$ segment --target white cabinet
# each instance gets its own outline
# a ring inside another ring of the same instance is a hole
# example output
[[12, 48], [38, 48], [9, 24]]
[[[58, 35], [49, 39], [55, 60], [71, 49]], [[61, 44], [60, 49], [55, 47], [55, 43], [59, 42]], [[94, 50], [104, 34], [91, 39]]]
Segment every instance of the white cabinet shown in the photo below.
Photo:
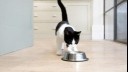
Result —
[[[34, 22], [35, 38], [43, 38], [48, 37], [52, 38], [55, 37], [55, 30], [54, 30], [57, 24], [62, 20], [61, 15], [61, 11], [56, 1], [34, 1]], [[81, 38], [84, 39], [91, 39], [91, 24], [90, 19], [91, 21], [90, 17], [91, 15], [90, 8], [90, 4], [89, 2], [79, 1], [63, 1], [63, 2], [66, 7], [69, 19], [70, 24], [76, 28], [76, 30], [81, 31], [82, 31], [82, 33]]]
[[61, 19], [61, 13], [56, 1], [34, 1], [34, 7], [33, 5], [34, 11], [34, 17], [33, 15], [34, 25], [35, 39], [39, 39], [50, 38], [54, 38], [55, 36], [55, 28], [59, 21], [60, 23]]

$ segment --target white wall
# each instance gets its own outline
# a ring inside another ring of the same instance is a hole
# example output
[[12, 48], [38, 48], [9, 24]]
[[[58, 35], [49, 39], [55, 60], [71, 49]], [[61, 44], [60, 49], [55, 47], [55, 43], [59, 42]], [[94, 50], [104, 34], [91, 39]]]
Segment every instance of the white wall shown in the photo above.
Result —
[[33, 0], [0, 0], [0, 55], [15, 51], [17, 50], [31, 46], [32, 46], [33, 42], [32, 23], [32, 8]]
[[103, 6], [104, 8], [103, 4], [103, 0], [93, 0], [91, 1], [92, 7], [92, 11], [93, 13], [92, 18], [93, 16], [92, 30], [92, 40], [103, 40], [104, 38], [104, 30], [103, 17]]

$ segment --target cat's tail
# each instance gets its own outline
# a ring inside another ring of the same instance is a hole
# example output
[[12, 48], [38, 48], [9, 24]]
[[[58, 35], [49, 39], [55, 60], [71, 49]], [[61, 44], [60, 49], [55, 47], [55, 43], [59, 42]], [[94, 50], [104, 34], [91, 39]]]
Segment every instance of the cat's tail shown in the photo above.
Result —
[[62, 21], [67, 21], [68, 22], [67, 12], [65, 7], [61, 1], [62, 0], [58, 0], [58, 5], [60, 6], [62, 14]]

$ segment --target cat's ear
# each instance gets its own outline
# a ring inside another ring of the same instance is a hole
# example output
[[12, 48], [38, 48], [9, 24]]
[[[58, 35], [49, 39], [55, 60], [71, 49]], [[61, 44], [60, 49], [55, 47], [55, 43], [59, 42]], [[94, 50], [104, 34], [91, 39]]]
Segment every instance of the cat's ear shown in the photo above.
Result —
[[81, 33], [81, 31], [75, 31], [75, 33], [76, 35], [80, 35]]

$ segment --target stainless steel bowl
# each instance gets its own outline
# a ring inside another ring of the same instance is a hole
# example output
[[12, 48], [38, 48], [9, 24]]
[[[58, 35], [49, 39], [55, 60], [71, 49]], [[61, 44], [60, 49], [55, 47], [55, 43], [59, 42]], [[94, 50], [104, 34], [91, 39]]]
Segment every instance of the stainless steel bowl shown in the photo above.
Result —
[[65, 52], [64, 53], [62, 60], [67, 61], [75, 62], [79, 62], [88, 61], [88, 58], [87, 58], [85, 53], [81, 51], [71, 52], [67, 52], [69, 51]]

